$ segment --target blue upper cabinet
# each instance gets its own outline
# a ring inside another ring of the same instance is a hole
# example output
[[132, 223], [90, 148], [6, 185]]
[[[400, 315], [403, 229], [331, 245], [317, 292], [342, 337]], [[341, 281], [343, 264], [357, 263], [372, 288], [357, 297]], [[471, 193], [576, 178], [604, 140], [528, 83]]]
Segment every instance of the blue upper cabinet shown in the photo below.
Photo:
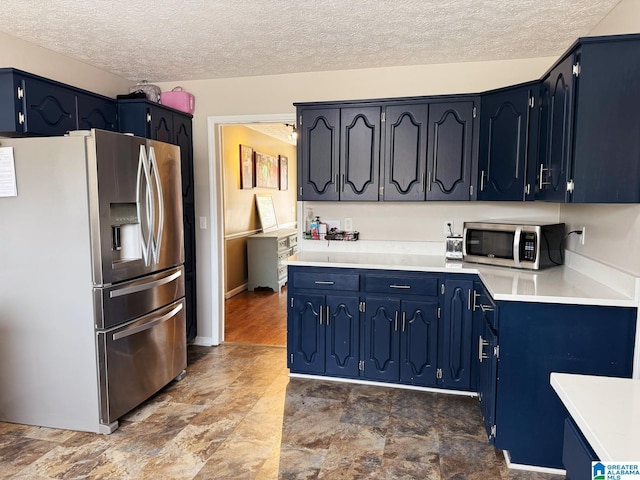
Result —
[[340, 200], [371, 201], [378, 201], [380, 154], [380, 141], [381, 111], [380, 107], [341, 108], [340, 163], [340, 169], [338, 189]]
[[299, 137], [298, 142], [298, 200], [339, 200], [338, 183], [340, 140], [340, 108], [328, 108], [326, 109], [303, 109], [299, 111], [298, 122]]
[[472, 180], [475, 168], [474, 161], [474, 138], [477, 139], [477, 126], [473, 120], [477, 115], [476, 101], [470, 101], [435, 103], [429, 104], [429, 113], [428, 132], [429, 138], [427, 176], [427, 200], [470, 200], [475, 198]]
[[574, 76], [572, 72], [575, 64], [573, 54], [555, 67], [544, 79], [541, 88], [541, 99], [540, 114], [541, 122], [539, 148], [539, 168], [537, 174], [537, 188], [536, 199], [557, 202], [565, 202], [570, 200], [569, 194], [570, 188], [571, 157], [574, 100], [573, 96], [574, 88]]
[[483, 94], [481, 102], [480, 143], [478, 161], [478, 200], [486, 200], [519, 201], [533, 199], [536, 163], [537, 129], [538, 109], [535, 104], [540, 84], [536, 83], [503, 89]]
[[82, 130], [94, 128], [99, 129], [113, 131], [118, 131], [117, 114], [117, 103], [111, 99], [89, 94], [77, 94], [78, 128]]
[[0, 72], [0, 133], [11, 136], [24, 135], [62, 135], [72, 130], [94, 128], [117, 130], [116, 104], [115, 100], [11, 68], [2, 68]]
[[422, 201], [426, 199], [426, 173], [427, 153], [428, 103], [413, 105], [394, 105], [385, 107], [384, 146], [384, 164], [383, 197], [385, 201], [405, 200]]
[[593, 37], [580, 39], [544, 78], [541, 93], [538, 173], [536, 199], [560, 202], [589, 203], [640, 203], [640, 143], [636, 140], [640, 128], [640, 97], [637, 86], [640, 80], [640, 35], [622, 35], [609, 37]]

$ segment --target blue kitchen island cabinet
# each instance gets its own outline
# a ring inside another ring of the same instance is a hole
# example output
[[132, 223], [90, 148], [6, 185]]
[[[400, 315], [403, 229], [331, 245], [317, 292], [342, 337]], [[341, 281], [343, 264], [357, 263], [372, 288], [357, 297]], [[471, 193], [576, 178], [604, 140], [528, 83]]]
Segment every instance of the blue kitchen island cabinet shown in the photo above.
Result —
[[564, 425], [567, 412], [549, 383], [551, 372], [559, 372], [622, 377], [631, 377], [632, 371], [636, 316], [636, 308], [500, 301], [498, 305], [500, 313], [499, 324], [499, 357], [497, 390], [495, 447], [508, 451], [512, 463], [563, 469], [562, 457]]

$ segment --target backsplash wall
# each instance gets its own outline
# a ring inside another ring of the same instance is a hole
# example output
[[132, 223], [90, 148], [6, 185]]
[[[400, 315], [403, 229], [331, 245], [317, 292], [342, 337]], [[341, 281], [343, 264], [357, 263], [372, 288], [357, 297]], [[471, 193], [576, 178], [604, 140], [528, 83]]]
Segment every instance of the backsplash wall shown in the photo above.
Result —
[[444, 226], [447, 221], [453, 220], [455, 233], [461, 235], [464, 221], [473, 221], [489, 219], [537, 219], [567, 223], [567, 231], [586, 227], [585, 244], [581, 245], [578, 237], [573, 235], [567, 239], [565, 248], [578, 254], [640, 277], [640, 205], [600, 204], [561, 204], [540, 202], [315, 202], [298, 202], [299, 224], [303, 228], [308, 209], [323, 220], [339, 220], [343, 229], [345, 217], [352, 218], [353, 229], [359, 231], [361, 240], [444, 242], [445, 236]]
[[461, 235], [464, 221], [476, 221], [480, 220], [514, 218], [520, 219], [533, 218], [557, 222], [559, 217], [559, 204], [544, 203], [500, 202], [299, 202], [298, 208], [300, 225], [303, 226], [309, 208], [324, 221], [329, 220], [339, 220], [344, 229], [344, 218], [348, 217], [352, 218], [354, 230], [359, 231], [361, 240], [444, 242], [446, 236], [444, 228], [447, 221], [453, 220], [455, 233]]

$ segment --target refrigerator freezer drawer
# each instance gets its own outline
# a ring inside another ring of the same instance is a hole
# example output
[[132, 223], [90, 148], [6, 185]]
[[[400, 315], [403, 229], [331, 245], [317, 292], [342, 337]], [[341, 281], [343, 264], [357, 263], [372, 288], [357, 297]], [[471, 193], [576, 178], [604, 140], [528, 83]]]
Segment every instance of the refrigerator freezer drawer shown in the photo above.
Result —
[[146, 400], [180, 374], [186, 367], [186, 336], [184, 298], [124, 326], [97, 333], [99, 369], [100, 422], [104, 424], [113, 423], [120, 417]]
[[108, 287], [94, 289], [95, 316], [97, 329], [105, 329], [120, 325], [163, 306], [169, 304], [185, 296], [184, 275], [183, 266], [172, 269]]

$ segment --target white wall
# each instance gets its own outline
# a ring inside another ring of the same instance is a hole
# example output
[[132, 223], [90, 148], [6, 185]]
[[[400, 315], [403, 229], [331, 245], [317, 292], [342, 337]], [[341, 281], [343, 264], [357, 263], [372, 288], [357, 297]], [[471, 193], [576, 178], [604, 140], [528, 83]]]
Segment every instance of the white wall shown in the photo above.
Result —
[[115, 98], [117, 94], [128, 93], [128, 88], [136, 83], [89, 65], [28, 42], [23, 41], [16, 38], [0, 32], [0, 67], [12, 67], [22, 70], [80, 88]]

